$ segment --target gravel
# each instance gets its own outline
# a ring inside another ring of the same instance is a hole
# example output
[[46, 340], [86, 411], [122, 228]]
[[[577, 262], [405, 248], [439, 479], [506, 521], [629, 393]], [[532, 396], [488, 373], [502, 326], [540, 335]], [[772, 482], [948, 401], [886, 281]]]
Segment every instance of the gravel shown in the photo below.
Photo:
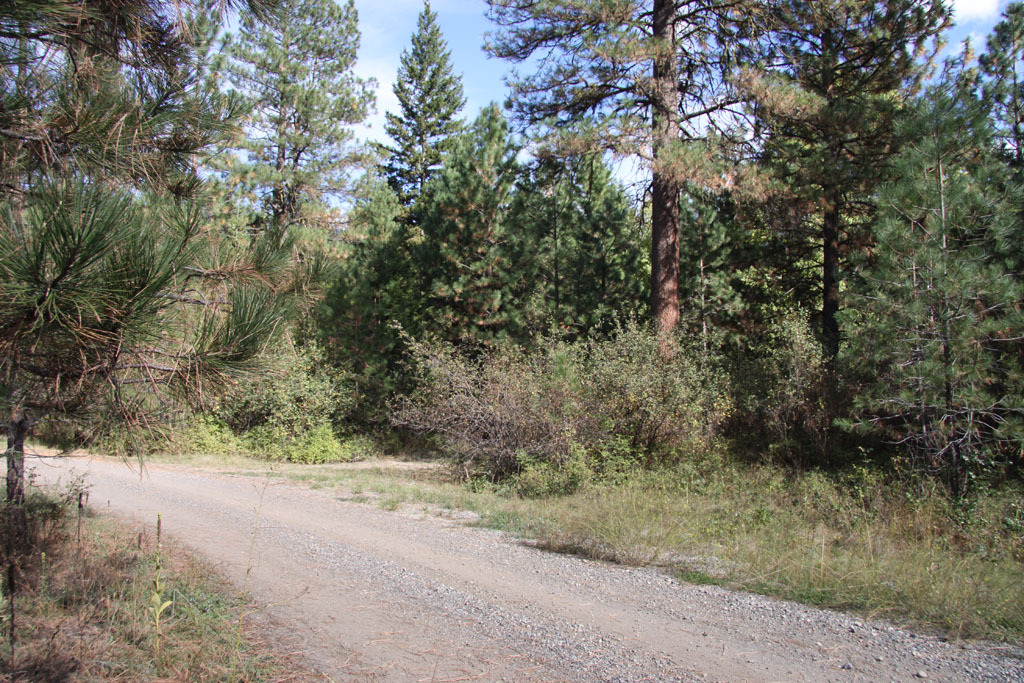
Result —
[[162, 510], [165, 530], [212, 559], [261, 606], [266, 621], [300, 645], [308, 669], [336, 680], [652, 681], [785, 680], [820, 681], [1024, 681], [1024, 651], [1019, 646], [989, 642], [954, 642], [888, 624], [718, 587], [685, 584], [652, 568], [629, 568], [541, 551], [504, 533], [466, 526], [456, 520], [409, 506], [390, 512], [291, 484], [260, 485], [252, 479], [159, 465], [141, 479], [115, 460], [53, 460], [35, 470], [51, 482], [73, 469], [87, 471], [97, 506], [146, 521]]

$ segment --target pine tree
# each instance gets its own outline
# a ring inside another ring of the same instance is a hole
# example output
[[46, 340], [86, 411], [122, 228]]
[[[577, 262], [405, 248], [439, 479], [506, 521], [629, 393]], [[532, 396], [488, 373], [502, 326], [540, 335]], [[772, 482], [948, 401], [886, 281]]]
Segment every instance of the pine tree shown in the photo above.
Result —
[[425, 2], [410, 47], [403, 51], [394, 91], [400, 106], [399, 114], [386, 112], [385, 131], [394, 142], [393, 146], [377, 144], [378, 150], [387, 157], [381, 170], [404, 207], [409, 208], [422, 193], [426, 184], [439, 168], [443, 154], [451, 150], [463, 123], [455, 118], [465, 104], [461, 79], [453, 73], [449, 51], [429, 2]]
[[[8, 414], [8, 501], [19, 502], [23, 494], [23, 445], [32, 427], [42, 421], [78, 424], [80, 437], [105, 426], [140, 430], [166, 414], [170, 406], [201, 403], [248, 368], [280, 324], [283, 307], [268, 285], [276, 279], [251, 263], [240, 268], [249, 280], [240, 285], [229, 272], [209, 268], [203, 223], [203, 191], [195, 166], [204, 149], [229, 129], [231, 112], [213, 104], [196, 85], [195, 60], [186, 18], [190, 5], [92, 1], [80, 3], [17, 3], [0, 7], [0, 59], [13, 68], [0, 72], [0, 118], [4, 123], [0, 203], [0, 403]], [[252, 250], [269, 263], [275, 245], [263, 239]]]
[[651, 225], [651, 312], [661, 332], [672, 330], [679, 321], [679, 246], [680, 192], [688, 180], [720, 190], [729, 175], [721, 165], [715, 137], [729, 121], [728, 108], [737, 102], [729, 84], [740, 42], [736, 36], [755, 27], [762, 10], [757, 3], [733, 0], [655, 0], [651, 3], [639, 0], [488, 0], [490, 16], [500, 28], [487, 47], [493, 55], [521, 63], [539, 55], [537, 72], [531, 75], [513, 74], [511, 105], [518, 119], [539, 129], [541, 137], [572, 152], [610, 150], [627, 155], [642, 154], [652, 176]]
[[1003, 20], [995, 26], [987, 41], [986, 51], [980, 58], [982, 71], [986, 77], [983, 86], [984, 100], [992, 113], [1002, 151], [1018, 175], [1024, 172], [1024, 75], [1018, 72], [1024, 62], [1024, 3], [1013, 2], [1003, 11]]
[[983, 108], [957, 79], [957, 69], [951, 69], [941, 84], [931, 87], [904, 130], [910, 142], [896, 160], [896, 175], [880, 194], [881, 217], [875, 229], [876, 250], [863, 269], [864, 282], [856, 298], [851, 356], [877, 377], [858, 398], [863, 424], [878, 430], [909, 455], [923, 470], [941, 476], [958, 496], [968, 492], [973, 476], [994, 462], [1018, 456], [1024, 441], [1024, 370], [1019, 353], [1019, 331], [1024, 328], [1024, 289], [999, 256], [1015, 191], [1006, 191], [1005, 168], [990, 155], [992, 133]]
[[519, 172], [516, 156], [518, 151], [510, 138], [507, 123], [495, 104], [483, 109], [466, 134], [459, 136], [453, 151], [446, 157], [443, 169], [429, 184], [423, 200], [422, 228], [423, 240], [415, 251], [430, 324], [426, 328], [455, 343], [486, 344], [502, 339], [520, 337], [524, 326], [522, 306], [517, 304], [531, 278], [530, 263], [522, 257], [522, 238], [509, 228], [509, 209]]
[[223, 48], [227, 59], [222, 68], [225, 85], [241, 94], [251, 108], [250, 122], [238, 147], [240, 154], [228, 168], [230, 178], [255, 215], [254, 222], [291, 223], [322, 225], [329, 222], [330, 202], [349, 186], [349, 173], [355, 161], [350, 127], [364, 120], [373, 102], [373, 83], [356, 77], [352, 72], [360, 42], [354, 0], [282, 0], [273, 22], [263, 23], [244, 16], [238, 33], [227, 37]]
[[419, 336], [425, 324], [423, 317], [424, 302], [417, 278], [409, 227], [401, 222], [402, 207], [386, 181], [372, 177], [366, 180], [352, 213], [349, 232], [361, 235], [343, 250], [336, 279], [324, 298], [318, 317], [320, 334], [338, 366], [343, 367], [356, 383], [357, 392], [356, 409], [360, 419], [371, 421], [379, 420], [389, 398], [408, 383], [404, 365], [407, 357], [407, 335]]
[[536, 163], [528, 177], [520, 182], [511, 210], [515, 232], [525, 238], [524, 248], [535, 272], [529, 301], [525, 302], [533, 330], [546, 331], [553, 325], [561, 334], [572, 337], [608, 330], [617, 321], [635, 317], [643, 312], [646, 293], [643, 271], [645, 261], [636, 216], [623, 190], [614, 180], [610, 169], [598, 158], [590, 156], [566, 159], [545, 159]]
[[[743, 329], [747, 312], [743, 289], [747, 282], [765, 282], [763, 277], [750, 277], [753, 267], [743, 259], [744, 235], [740, 234], [740, 224], [734, 217], [735, 209], [729, 196], [706, 193], [687, 192], [683, 194], [682, 213], [682, 232], [680, 242], [680, 288], [684, 304], [681, 311], [683, 323], [686, 329], [700, 339], [706, 351], [709, 347], [714, 332], [728, 330], [735, 333]], [[758, 262], [763, 261], [765, 255], [762, 251], [758, 256]]]
[[938, 0], [788, 0], [773, 5], [769, 46], [773, 67], [752, 77], [747, 84], [756, 102], [755, 111], [764, 140], [761, 159], [789, 189], [819, 215], [811, 220], [818, 226], [822, 251], [821, 308], [823, 347], [833, 365], [839, 352], [840, 333], [837, 321], [840, 299], [842, 237], [854, 230], [854, 221], [870, 214], [872, 188], [879, 183], [900, 140], [893, 134], [902, 104], [926, 72], [920, 56], [932, 38], [949, 23], [949, 10]]

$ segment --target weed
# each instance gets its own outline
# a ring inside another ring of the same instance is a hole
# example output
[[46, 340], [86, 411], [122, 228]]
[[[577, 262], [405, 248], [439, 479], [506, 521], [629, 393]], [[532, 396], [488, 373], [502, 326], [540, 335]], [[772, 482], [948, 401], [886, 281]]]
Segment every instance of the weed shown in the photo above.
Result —
[[153, 629], [154, 655], [156, 661], [160, 659], [161, 623], [164, 612], [173, 605], [173, 601], [164, 599], [165, 591], [165, 586], [161, 572], [162, 568], [162, 550], [161, 546], [162, 536], [162, 517], [158, 512], [156, 531], [156, 547], [154, 557], [154, 574], [151, 586], [150, 604], [147, 609]]
[[[99, 517], [83, 516], [81, 541], [75, 543], [68, 514], [60, 524], [51, 520], [45, 554], [38, 552], [21, 566], [18, 619], [19, 640], [16, 652], [0, 647], [0, 680], [214, 680], [255, 681], [275, 678], [283, 669], [253, 648], [248, 637], [239, 644], [231, 637], [231, 625], [242, 604], [228, 596], [209, 567], [202, 565], [163, 540], [161, 531], [155, 546], [148, 541], [146, 532], [137, 533]], [[30, 496], [43, 500], [48, 498], [33, 490]], [[49, 497], [48, 510], [58, 503]]]

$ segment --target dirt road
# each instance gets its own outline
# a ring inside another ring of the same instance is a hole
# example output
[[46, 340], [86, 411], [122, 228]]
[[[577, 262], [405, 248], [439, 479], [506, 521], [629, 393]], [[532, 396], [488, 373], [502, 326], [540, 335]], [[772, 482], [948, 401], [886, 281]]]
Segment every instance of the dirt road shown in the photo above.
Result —
[[46, 459], [31, 464], [41, 481], [53, 484], [80, 472], [88, 478], [92, 507], [152, 525], [161, 512], [164, 531], [214, 561], [239, 588], [245, 587], [285, 646], [300, 649], [304, 663], [322, 674], [314, 680], [355, 681], [797, 681], [1024, 680], [1024, 663], [1013, 649], [992, 644], [956, 644], [845, 616], [713, 587], [685, 585], [653, 570], [625, 568], [542, 552], [499, 532], [469, 527], [453, 519], [408, 509], [390, 512], [289, 483], [153, 464], [140, 475], [120, 461], [98, 458]]

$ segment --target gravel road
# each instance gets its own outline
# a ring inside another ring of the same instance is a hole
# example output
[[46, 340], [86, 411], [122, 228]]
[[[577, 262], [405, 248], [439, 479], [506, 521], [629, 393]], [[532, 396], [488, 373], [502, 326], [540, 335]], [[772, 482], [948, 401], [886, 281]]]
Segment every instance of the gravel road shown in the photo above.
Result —
[[116, 459], [94, 458], [42, 458], [31, 465], [41, 482], [56, 483], [82, 473], [91, 487], [91, 506], [153, 525], [159, 511], [165, 532], [212, 561], [259, 605], [262, 623], [316, 675], [308, 680], [359, 681], [905, 681], [1024, 681], [1024, 650], [995, 643], [952, 643], [886, 625], [772, 599], [682, 583], [654, 570], [627, 568], [539, 551], [503, 533], [467, 526], [451, 517], [406, 508], [391, 512], [290, 483], [166, 465], [150, 465], [140, 474]]

